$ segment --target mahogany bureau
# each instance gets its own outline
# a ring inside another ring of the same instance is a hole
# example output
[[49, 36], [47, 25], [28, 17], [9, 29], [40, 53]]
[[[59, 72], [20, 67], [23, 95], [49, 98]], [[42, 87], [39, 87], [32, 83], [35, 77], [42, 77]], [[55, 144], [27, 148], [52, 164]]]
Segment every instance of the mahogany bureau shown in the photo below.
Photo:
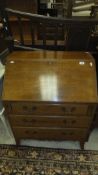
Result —
[[96, 106], [97, 100], [97, 93], [96, 76], [95, 63], [93, 57], [89, 53], [85, 52], [64, 52], [42, 51], [20, 51], [18, 52], [14, 52], [8, 56], [6, 66], [6, 70], [4, 79], [3, 90], [3, 94], [2, 99], [4, 104], [5, 110], [5, 115], [8, 117], [17, 143], [19, 143], [20, 139], [31, 139], [54, 140], [79, 140], [83, 149], [83, 143], [87, 140], [90, 133], [90, 129], [92, 122]]

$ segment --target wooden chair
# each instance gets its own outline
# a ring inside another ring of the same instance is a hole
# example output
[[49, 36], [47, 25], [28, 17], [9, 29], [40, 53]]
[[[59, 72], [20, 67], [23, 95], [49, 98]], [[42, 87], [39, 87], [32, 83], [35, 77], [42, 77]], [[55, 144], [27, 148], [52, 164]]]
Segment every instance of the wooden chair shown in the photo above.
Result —
[[0, 23], [0, 60], [3, 64], [4, 63], [5, 57], [8, 55], [9, 51], [7, 47], [5, 40], [4, 42], [3, 29], [3, 25], [4, 24]]
[[[93, 39], [95, 43], [96, 49], [98, 52], [98, 25], [95, 25], [93, 29]], [[93, 7], [92, 5], [90, 16], [90, 18], [95, 19], [97, 19], [98, 21], [98, 5], [94, 5]]]
[[33, 14], [23, 12], [10, 9], [6, 8], [2, 16], [2, 20], [4, 27], [4, 33], [6, 38], [8, 38], [10, 49], [14, 49], [18, 48], [31, 50], [36, 48], [37, 49], [59, 50], [83, 50], [88, 51], [89, 49], [89, 44], [90, 38], [92, 34], [92, 30], [94, 26], [98, 25], [98, 19], [72, 19], [57, 18]]
[[51, 3], [51, 7], [52, 9], [56, 9], [57, 11], [58, 16], [66, 17], [67, 15], [67, 10], [64, 6], [64, 3]]
[[91, 11], [90, 16], [94, 18], [98, 18], [98, 5], [95, 5], [91, 7]]

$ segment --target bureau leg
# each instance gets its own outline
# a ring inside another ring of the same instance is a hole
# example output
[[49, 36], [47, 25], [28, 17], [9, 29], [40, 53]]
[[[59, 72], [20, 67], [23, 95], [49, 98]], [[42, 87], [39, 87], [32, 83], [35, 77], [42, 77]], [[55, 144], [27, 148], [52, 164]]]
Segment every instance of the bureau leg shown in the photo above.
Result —
[[16, 140], [16, 145], [20, 145], [20, 139], [16, 138], [18, 139], [14, 139]]
[[84, 142], [82, 141], [80, 141], [80, 146], [83, 151], [84, 149]]

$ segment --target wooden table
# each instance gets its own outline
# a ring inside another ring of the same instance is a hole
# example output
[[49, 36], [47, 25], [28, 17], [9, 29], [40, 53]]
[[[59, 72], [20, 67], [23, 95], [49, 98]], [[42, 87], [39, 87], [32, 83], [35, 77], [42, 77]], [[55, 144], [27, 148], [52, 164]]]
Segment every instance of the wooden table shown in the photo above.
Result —
[[92, 122], [97, 101], [97, 93], [96, 76], [95, 63], [93, 57], [89, 53], [85, 52], [65, 52], [35, 51], [31, 52], [25, 51], [21, 51], [19, 52], [14, 52], [7, 57], [6, 71], [4, 80], [3, 93], [3, 100], [5, 108], [5, 112], [9, 120], [17, 143], [19, 143], [19, 140], [29, 138], [29, 139], [62, 140], [76, 140], [80, 141], [82, 148], [85, 141], [86, 141], [89, 135]]

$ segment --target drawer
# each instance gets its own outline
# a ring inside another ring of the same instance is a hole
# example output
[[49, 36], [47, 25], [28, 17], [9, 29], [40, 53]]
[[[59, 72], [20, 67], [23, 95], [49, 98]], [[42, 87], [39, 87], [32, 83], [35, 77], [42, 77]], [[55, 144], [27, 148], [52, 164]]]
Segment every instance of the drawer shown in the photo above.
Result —
[[45, 104], [47, 103], [43, 104], [38, 104], [22, 102], [15, 102], [11, 103], [11, 113], [16, 114], [27, 114], [42, 115], [66, 115], [64, 114], [72, 115], [79, 114], [83, 115], [87, 115], [88, 109], [88, 105], [82, 104]]
[[24, 127], [14, 127], [13, 130], [14, 134], [16, 138], [27, 138], [38, 139], [53, 140], [78, 140], [85, 139], [87, 135], [87, 129], [62, 129], [54, 128], [56, 129], [42, 128], [34, 128], [30, 127], [32, 128]]
[[89, 126], [91, 122], [91, 119], [89, 117], [85, 117], [69, 116], [64, 117], [66, 116], [34, 116], [26, 115], [28, 116], [20, 115], [10, 115], [9, 117], [10, 121], [13, 126], [20, 126], [25, 127], [23, 126], [30, 127], [28, 126], [33, 127], [59, 127], [63, 128], [68, 127], [74, 127], [72, 128], [77, 127], [77, 128], [80, 127], [84, 127], [84, 128]]

